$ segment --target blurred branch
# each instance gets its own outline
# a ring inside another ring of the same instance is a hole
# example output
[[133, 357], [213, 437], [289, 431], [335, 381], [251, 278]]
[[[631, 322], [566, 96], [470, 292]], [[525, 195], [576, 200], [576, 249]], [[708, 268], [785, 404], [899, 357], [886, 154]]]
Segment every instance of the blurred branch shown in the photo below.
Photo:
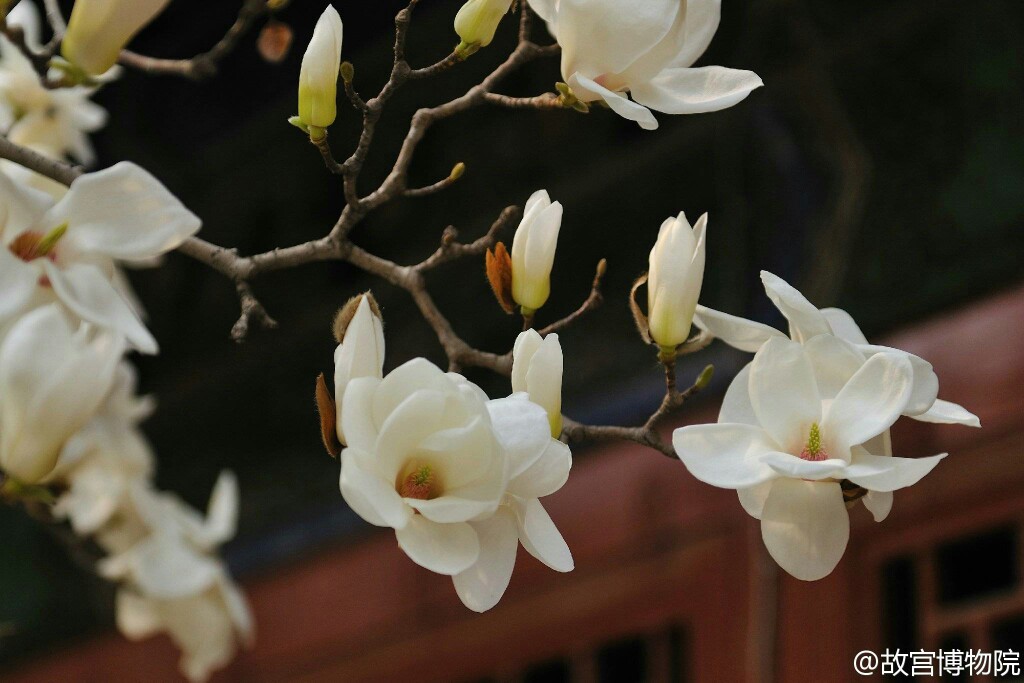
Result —
[[[202, 80], [216, 75], [221, 61], [235, 49], [242, 36], [263, 16], [270, 13], [267, 0], [245, 0], [235, 21], [222, 38], [208, 51], [187, 59], [163, 59], [146, 56], [127, 50], [122, 50], [118, 62], [124, 66], [142, 71], [149, 74], [173, 75], [195, 80]], [[48, 5], [48, 16], [56, 34], [58, 28], [54, 25]], [[55, 13], [59, 16], [59, 10]]]

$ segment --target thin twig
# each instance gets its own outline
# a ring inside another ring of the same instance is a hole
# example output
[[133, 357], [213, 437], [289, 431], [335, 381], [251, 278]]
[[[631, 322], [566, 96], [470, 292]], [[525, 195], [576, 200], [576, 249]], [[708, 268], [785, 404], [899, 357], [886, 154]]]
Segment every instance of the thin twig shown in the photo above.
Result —
[[118, 60], [122, 65], [151, 74], [172, 75], [195, 80], [207, 79], [217, 74], [221, 61], [234, 50], [241, 38], [255, 23], [258, 19], [271, 11], [266, 0], [245, 0], [235, 21], [222, 38], [208, 51], [187, 59], [165, 59], [149, 57], [127, 50], [122, 50]]

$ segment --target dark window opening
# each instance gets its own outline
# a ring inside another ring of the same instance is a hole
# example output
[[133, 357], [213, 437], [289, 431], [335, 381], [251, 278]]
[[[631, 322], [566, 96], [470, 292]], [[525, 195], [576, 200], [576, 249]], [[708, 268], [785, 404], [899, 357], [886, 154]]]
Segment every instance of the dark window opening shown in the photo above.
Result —
[[1012, 590], [1018, 581], [1018, 535], [1014, 527], [1003, 527], [970, 537], [940, 545], [936, 551], [938, 600], [940, 604], [953, 604], [980, 598]]

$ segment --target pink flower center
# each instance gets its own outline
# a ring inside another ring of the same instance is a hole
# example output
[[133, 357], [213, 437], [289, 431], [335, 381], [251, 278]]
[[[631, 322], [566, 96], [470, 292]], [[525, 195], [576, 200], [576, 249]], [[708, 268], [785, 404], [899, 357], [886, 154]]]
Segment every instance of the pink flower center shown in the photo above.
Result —
[[439, 495], [436, 477], [431, 466], [423, 465], [418, 467], [406, 476], [399, 489], [399, 493], [402, 497], [423, 500], [431, 500]]
[[813, 423], [810, 429], [809, 437], [805, 446], [799, 455], [799, 458], [810, 461], [821, 461], [829, 459], [829, 453], [822, 447], [820, 428], [817, 423]]

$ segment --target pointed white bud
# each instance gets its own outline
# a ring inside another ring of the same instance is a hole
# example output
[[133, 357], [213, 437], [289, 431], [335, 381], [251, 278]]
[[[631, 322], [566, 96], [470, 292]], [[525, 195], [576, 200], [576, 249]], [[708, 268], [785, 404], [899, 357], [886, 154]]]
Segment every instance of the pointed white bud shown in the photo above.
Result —
[[343, 25], [339, 13], [329, 4], [317, 22], [313, 35], [302, 61], [299, 85], [299, 120], [308, 127], [325, 128], [331, 125], [336, 117], [337, 80], [339, 75], [343, 33]]
[[708, 214], [703, 214], [692, 229], [683, 212], [676, 217], [667, 219], [661, 227], [657, 241], [649, 256], [648, 309], [650, 337], [662, 348], [673, 348], [687, 340], [702, 286], [705, 262], [705, 232]]
[[363, 377], [382, 378], [385, 349], [382, 322], [369, 295], [361, 295], [355, 312], [344, 331], [344, 338], [335, 350], [335, 394], [338, 438], [342, 444], [346, 443], [342, 431], [342, 407], [345, 390], [351, 380]]
[[561, 397], [563, 368], [563, 354], [557, 334], [550, 334], [543, 339], [533, 328], [519, 334], [513, 349], [512, 388], [514, 392], [526, 392], [532, 402], [544, 408], [548, 415], [552, 437], [557, 439], [562, 433]]
[[166, 7], [170, 0], [76, 0], [68, 24], [68, 28], [61, 45], [61, 54], [69, 61], [88, 75], [95, 76], [105, 73], [116, 63], [120, 52], [133, 37]]
[[512, 298], [524, 309], [524, 313], [532, 313], [543, 306], [550, 294], [550, 278], [563, 212], [562, 205], [557, 202], [552, 203], [546, 190], [539, 190], [532, 195], [526, 205], [523, 218], [514, 236], [512, 248]]

